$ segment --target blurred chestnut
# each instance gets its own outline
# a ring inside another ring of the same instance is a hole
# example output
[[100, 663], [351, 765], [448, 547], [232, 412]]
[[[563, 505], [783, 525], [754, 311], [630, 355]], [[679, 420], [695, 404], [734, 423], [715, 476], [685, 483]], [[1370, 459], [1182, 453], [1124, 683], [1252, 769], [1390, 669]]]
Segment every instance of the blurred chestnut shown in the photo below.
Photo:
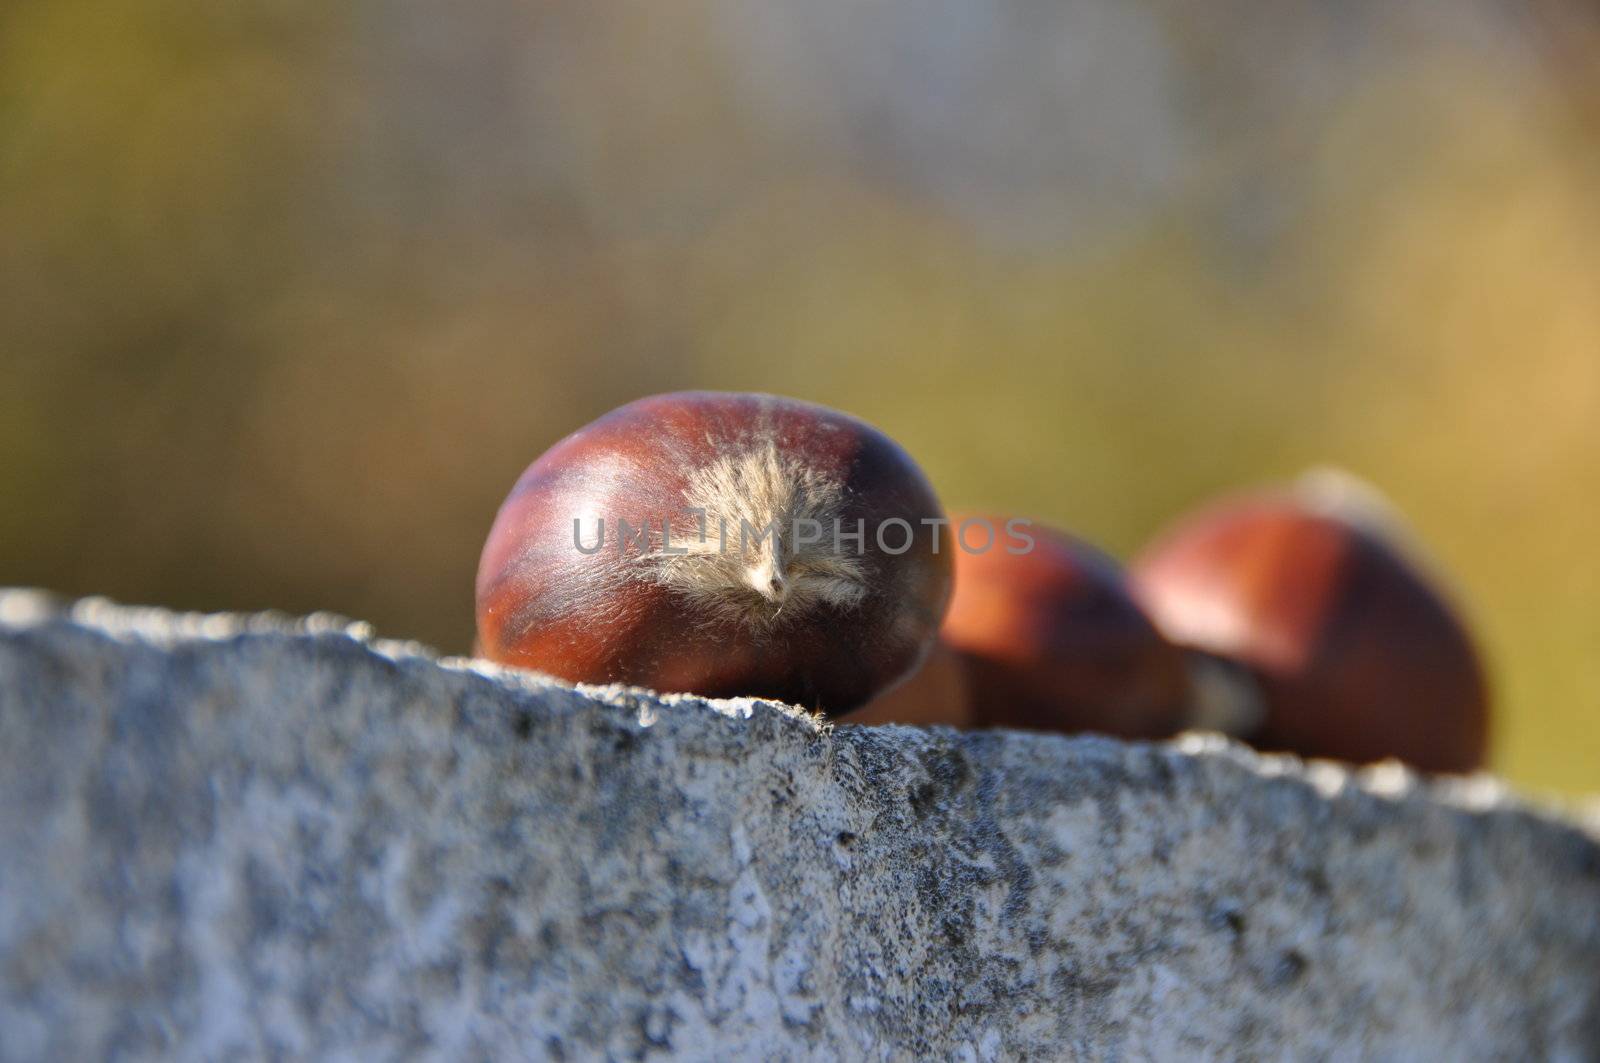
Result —
[[973, 722], [964, 661], [940, 638], [934, 644], [923, 664], [904, 681], [879, 695], [863, 707], [851, 713], [844, 721], [853, 724], [878, 724], [889, 723], [965, 727]]
[[1120, 566], [1106, 554], [1071, 536], [1021, 520], [967, 515], [952, 518], [951, 534], [955, 563], [955, 587], [940, 638], [960, 659], [975, 724], [1070, 732], [1090, 731], [1127, 738], [1158, 738], [1180, 731], [1185, 717], [1188, 687], [1183, 653], [1165, 640], [1132, 597]]
[[498, 662], [537, 669], [570, 681], [629, 684], [708, 696], [762, 696], [837, 713], [857, 707], [916, 668], [931, 644], [949, 593], [950, 557], [933, 546], [943, 512], [921, 471], [898, 445], [864, 422], [821, 406], [768, 395], [686, 392], [645, 398], [621, 407], [557, 443], [524, 472], [499, 512], [481, 557], [477, 581], [479, 652]]
[[1361, 489], [1328, 491], [1325, 476], [1294, 491], [1253, 493], [1227, 498], [1184, 519], [1152, 545], [1132, 566], [1135, 592], [1168, 637], [1252, 676], [1262, 712], [1257, 725], [1240, 736], [1261, 748], [1359, 762], [1395, 757], [1429, 771], [1467, 771], [1482, 765], [1487, 741], [1488, 698], [1482, 665], [1467, 630], [1432, 578], [1398, 541], [1392, 523]]

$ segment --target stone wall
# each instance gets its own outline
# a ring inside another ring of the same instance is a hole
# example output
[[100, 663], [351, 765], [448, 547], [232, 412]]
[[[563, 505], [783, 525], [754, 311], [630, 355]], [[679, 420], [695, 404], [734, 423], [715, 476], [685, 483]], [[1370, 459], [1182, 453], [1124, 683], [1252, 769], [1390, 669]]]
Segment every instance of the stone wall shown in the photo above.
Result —
[[313, 1054], [747, 1059], [1280, 1058], [1600, 1058], [1600, 846], [1575, 826], [1525, 807], [1488, 779], [1426, 786], [1394, 766], [1359, 773], [1255, 755], [1211, 736], [1155, 746], [1036, 735], [829, 725], [783, 706], [569, 687], [388, 642], [335, 618], [202, 617], [0, 594], [0, 1058], [170, 1058]]

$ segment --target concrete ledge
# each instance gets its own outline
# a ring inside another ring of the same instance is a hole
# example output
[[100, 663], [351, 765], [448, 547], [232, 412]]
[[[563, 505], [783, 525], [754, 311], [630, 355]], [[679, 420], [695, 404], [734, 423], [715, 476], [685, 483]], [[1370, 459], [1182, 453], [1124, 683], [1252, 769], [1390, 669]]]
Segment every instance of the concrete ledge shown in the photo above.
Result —
[[0, 593], [0, 1055], [7, 1059], [299, 1055], [802, 1059], [1219, 1058], [1600, 1059], [1600, 847], [1578, 827], [1521, 806], [1489, 779], [1425, 786], [1395, 767], [1360, 774], [1257, 755], [1202, 735], [1159, 746], [1003, 733], [829, 726], [783, 706], [573, 688], [389, 642], [333, 618], [197, 617]]

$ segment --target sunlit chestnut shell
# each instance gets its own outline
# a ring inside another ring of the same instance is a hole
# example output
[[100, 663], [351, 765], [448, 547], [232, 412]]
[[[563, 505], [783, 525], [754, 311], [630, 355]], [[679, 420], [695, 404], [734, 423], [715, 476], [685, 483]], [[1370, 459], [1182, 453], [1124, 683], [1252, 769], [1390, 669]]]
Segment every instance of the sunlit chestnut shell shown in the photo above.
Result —
[[1261, 748], [1359, 762], [1395, 757], [1428, 771], [1466, 771], [1482, 765], [1487, 741], [1488, 697], [1483, 667], [1464, 624], [1431, 579], [1378, 525], [1304, 495], [1287, 492], [1254, 494], [1227, 499], [1184, 520], [1155, 542], [1131, 568], [1137, 595], [1166, 634], [1175, 641], [1241, 665], [1255, 677], [1263, 710], [1259, 728], [1244, 737]]
[[496, 518], [480, 561], [477, 585], [478, 652], [498, 662], [540, 670], [570, 681], [627, 684], [711, 696], [761, 696], [833, 713], [855, 708], [910, 673], [930, 647], [949, 594], [950, 556], [933, 548], [943, 511], [922, 473], [903, 450], [878, 430], [850, 416], [817, 405], [766, 395], [692, 392], [653, 396], [621, 407], [555, 444], [522, 475]]
[[[961, 660], [974, 724], [1067, 732], [1092, 732], [1128, 738], [1163, 737], [1181, 729], [1187, 714], [1188, 685], [1184, 654], [1165, 640], [1132, 597], [1119, 564], [1097, 549], [1066, 534], [1037, 524], [1015, 524], [1002, 517], [952, 517], [956, 583], [940, 638]], [[976, 527], [964, 538], [960, 529], [970, 521], [984, 522], [996, 531], [990, 547], [980, 551], [987, 532]], [[1021, 538], [1007, 531], [1017, 527], [1032, 543], [1025, 549]]]

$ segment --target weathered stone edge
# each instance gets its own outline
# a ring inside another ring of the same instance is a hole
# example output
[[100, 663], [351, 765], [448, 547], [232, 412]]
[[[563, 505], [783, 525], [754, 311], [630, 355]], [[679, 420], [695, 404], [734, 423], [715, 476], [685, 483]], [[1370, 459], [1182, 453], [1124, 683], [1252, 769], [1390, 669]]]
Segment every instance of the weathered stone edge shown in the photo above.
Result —
[[[0, 588], [0, 628], [27, 628], [62, 622], [104, 635], [154, 645], [227, 640], [250, 635], [337, 637], [355, 642], [374, 655], [392, 661], [431, 662], [446, 672], [477, 677], [511, 691], [572, 690], [596, 702], [634, 708], [642, 697], [676, 705], [699, 704], [723, 716], [747, 717], [758, 712], [777, 713], [819, 731], [850, 722], [848, 717], [835, 721], [787, 704], [757, 698], [716, 700], [615, 685], [571, 684], [541, 673], [501, 666], [482, 659], [445, 655], [418, 641], [380, 637], [373, 625], [324, 610], [299, 617], [285, 612], [209, 613], [122, 604], [101, 595], [74, 599], [32, 588]], [[1441, 777], [1426, 777], [1395, 761], [1361, 767], [1282, 754], [1261, 754], [1218, 733], [1189, 732], [1164, 743], [1183, 755], [1222, 759], [1263, 779], [1297, 779], [1329, 799], [1351, 791], [1394, 802], [1419, 798], [1471, 813], [1509, 813], [1580, 833], [1587, 839], [1600, 844], [1600, 795], [1577, 799], [1520, 790], [1491, 773]]]

